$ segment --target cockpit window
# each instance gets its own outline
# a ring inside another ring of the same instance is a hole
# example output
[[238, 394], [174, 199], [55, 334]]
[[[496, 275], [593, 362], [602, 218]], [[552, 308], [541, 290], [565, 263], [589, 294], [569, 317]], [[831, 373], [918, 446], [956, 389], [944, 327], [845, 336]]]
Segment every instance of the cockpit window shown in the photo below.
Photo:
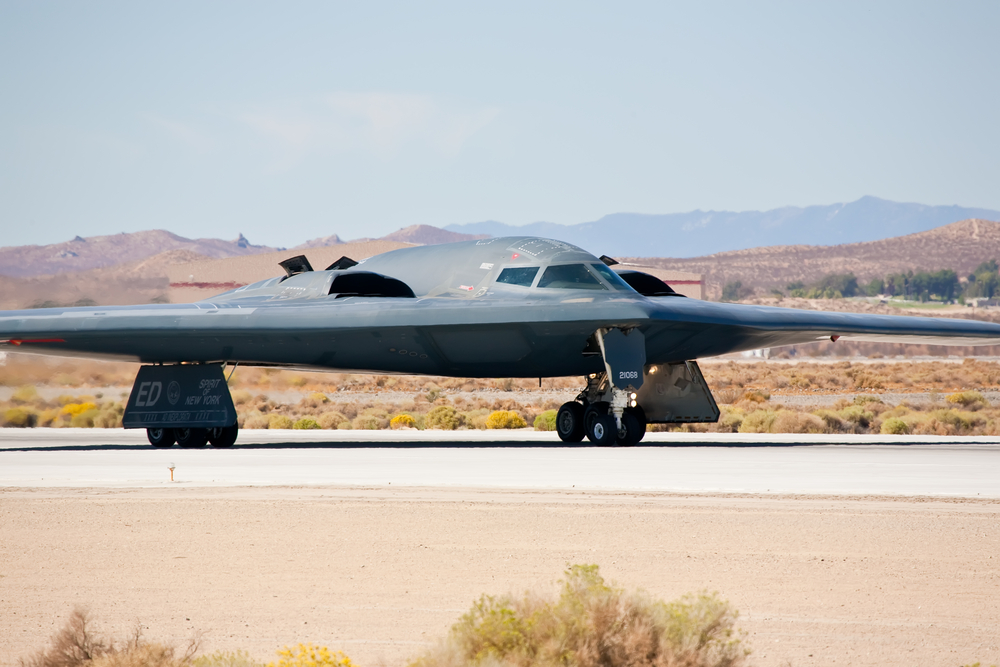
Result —
[[496, 280], [497, 283], [500, 283], [530, 287], [538, 271], [539, 267], [511, 267], [503, 269]]
[[554, 265], [547, 267], [538, 284], [538, 288], [608, 290], [584, 264], [567, 264], [565, 265]]
[[604, 277], [606, 281], [612, 285], [612, 287], [620, 291], [634, 291], [632, 287], [627, 284], [620, 276], [603, 263], [591, 264], [594, 269]]

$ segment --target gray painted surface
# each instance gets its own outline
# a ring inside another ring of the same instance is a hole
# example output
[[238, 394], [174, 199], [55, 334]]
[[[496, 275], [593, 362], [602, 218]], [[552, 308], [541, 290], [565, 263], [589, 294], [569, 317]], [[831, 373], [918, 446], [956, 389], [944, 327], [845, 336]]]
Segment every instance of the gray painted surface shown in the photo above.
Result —
[[595, 489], [637, 492], [698, 492], [1000, 497], [1000, 438], [973, 438], [709, 434], [649, 434], [643, 446], [631, 448], [566, 447], [552, 434], [529, 431], [499, 432], [335, 431], [248, 431], [241, 434], [240, 444], [229, 450], [153, 450], [141, 433], [98, 429], [0, 429], [0, 487], [170, 487], [170, 465], [174, 467], [176, 486], [303, 485], [466, 487], [521, 489]]

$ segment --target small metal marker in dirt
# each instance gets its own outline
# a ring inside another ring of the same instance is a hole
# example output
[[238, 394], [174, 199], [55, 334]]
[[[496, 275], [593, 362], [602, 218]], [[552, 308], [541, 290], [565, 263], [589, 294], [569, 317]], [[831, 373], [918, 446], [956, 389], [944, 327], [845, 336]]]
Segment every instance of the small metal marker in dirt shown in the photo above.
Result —
[[172, 483], [174, 480], [174, 473], [175, 467], [174, 463], [170, 463], [169, 467], [171, 479]]

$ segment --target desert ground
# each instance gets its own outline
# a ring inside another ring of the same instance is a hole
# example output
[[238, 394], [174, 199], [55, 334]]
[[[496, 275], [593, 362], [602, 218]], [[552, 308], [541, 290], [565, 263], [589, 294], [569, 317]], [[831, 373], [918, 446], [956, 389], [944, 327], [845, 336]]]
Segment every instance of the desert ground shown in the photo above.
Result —
[[[595, 563], [609, 580], [668, 600], [700, 590], [716, 590], [738, 609], [753, 665], [959, 665], [1000, 663], [1000, 501], [996, 497], [908, 495], [841, 495], [568, 489], [485, 488], [471, 484], [396, 487], [388, 483], [248, 486], [60, 487], [17, 483], [0, 488], [0, 665], [11, 665], [44, 645], [77, 604], [89, 607], [101, 631], [120, 637], [140, 623], [147, 638], [180, 644], [201, 630], [204, 651], [246, 649], [256, 659], [271, 660], [280, 646], [312, 641], [347, 653], [359, 667], [401, 666], [438, 641], [481, 594], [554, 590], [567, 564]], [[874, 397], [912, 423], [915, 433], [994, 435], [995, 406], [1000, 397], [1000, 365], [994, 359], [876, 360], [726, 360], [704, 367], [711, 386], [734, 409], [811, 411], [835, 423], [824, 410], [848, 414]], [[520, 410], [529, 418], [575, 395], [578, 379], [514, 380], [485, 381], [276, 372], [242, 368], [233, 383], [245, 413], [317, 414], [315, 393], [325, 394], [336, 410], [356, 415], [449, 405], [466, 412], [499, 408]], [[11, 409], [51, 410], [69, 427], [62, 409], [89, 401], [121, 401], [134, 373], [133, 365], [11, 358], [0, 370], [0, 400]], [[818, 437], [863, 437], [846, 422]], [[979, 392], [980, 398], [966, 406], [946, 400], [952, 393]], [[33, 397], [15, 398], [25, 386], [35, 387]], [[942, 411], [961, 416], [953, 425]]]
[[481, 593], [551, 591], [568, 563], [596, 563], [609, 580], [668, 599], [703, 589], [718, 591], [737, 607], [755, 665], [959, 665], [1000, 660], [1000, 504], [995, 500], [921, 498], [675, 494], [416, 488], [170, 488], [154, 489], [2, 489], [0, 497], [0, 664], [9, 665], [43, 645], [76, 605], [88, 605], [104, 632], [123, 634], [139, 622], [148, 638], [180, 643], [200, 629], [206, 650], [243, 648], [259, 659], [271, 659], [280, 646], [307, 640], [345, 651], [358, 665], [401, 665], [442, 636]]

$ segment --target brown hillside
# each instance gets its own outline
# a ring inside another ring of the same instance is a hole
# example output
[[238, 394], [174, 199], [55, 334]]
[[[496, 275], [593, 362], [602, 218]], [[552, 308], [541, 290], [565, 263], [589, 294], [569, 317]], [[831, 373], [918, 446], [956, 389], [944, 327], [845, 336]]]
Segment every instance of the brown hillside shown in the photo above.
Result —
[[250, 255], [255, 253], [275, 251], [272, 247], [252, 245], [242, 235], [234, 241], [215, 239], [188, 239], [163, 230], [150, 230], [141, 232], [83, 238], [78, 236], [69, 241], [41, 246], [35, 245], [0, 248], [0, 275], [15, 277], [26, 277], [85, 271], [92, 269], [123, 264], [140, 260], [171, 250], [183, 250], [209, 257], [217, 258]]
[[288, 250], [241, 257], [214, 259], [185, 250], [172, 250], [135, 262], [77, 273], [21, 278], [0, 277], [0, 308], [5, 310], [43, 306], [92, 305], [123, 305], [155, 301], [188, 302], [206, 298], [234, 287], [283, 274], [278, 262], [298, 254], [305, 254], [316, 269], [322, 269], [344, 255], [358, 260], [409, 245], [382, 241], [370, 241], [303, 250]]
[[969, 219], [924, 232], [876, 241], [832, 246], [774, 246], [735, 251], [688, 259], [658, 258], [636, 258], [628, 260], [668, 269], [705, 274], [709, 298], [718, 297], [723, 283], [738, 280], [760, 291], [776, 288], [782, 289], [789, 283], [796, 281], [811, 283], [828, 274], [853, 272], [862, 282], [891, 273], [912, 270], [954, 269], [961, 276], [968, 274], [981, 262], [1000, 257], [1000, 223], [977, 219]]
[[490, 236], [486, 234], [465, 234], [449, 231], [426, 225], [412, 225], [382, 237], [381, 240], [424, 245], [447, 243], [485, 238]]

